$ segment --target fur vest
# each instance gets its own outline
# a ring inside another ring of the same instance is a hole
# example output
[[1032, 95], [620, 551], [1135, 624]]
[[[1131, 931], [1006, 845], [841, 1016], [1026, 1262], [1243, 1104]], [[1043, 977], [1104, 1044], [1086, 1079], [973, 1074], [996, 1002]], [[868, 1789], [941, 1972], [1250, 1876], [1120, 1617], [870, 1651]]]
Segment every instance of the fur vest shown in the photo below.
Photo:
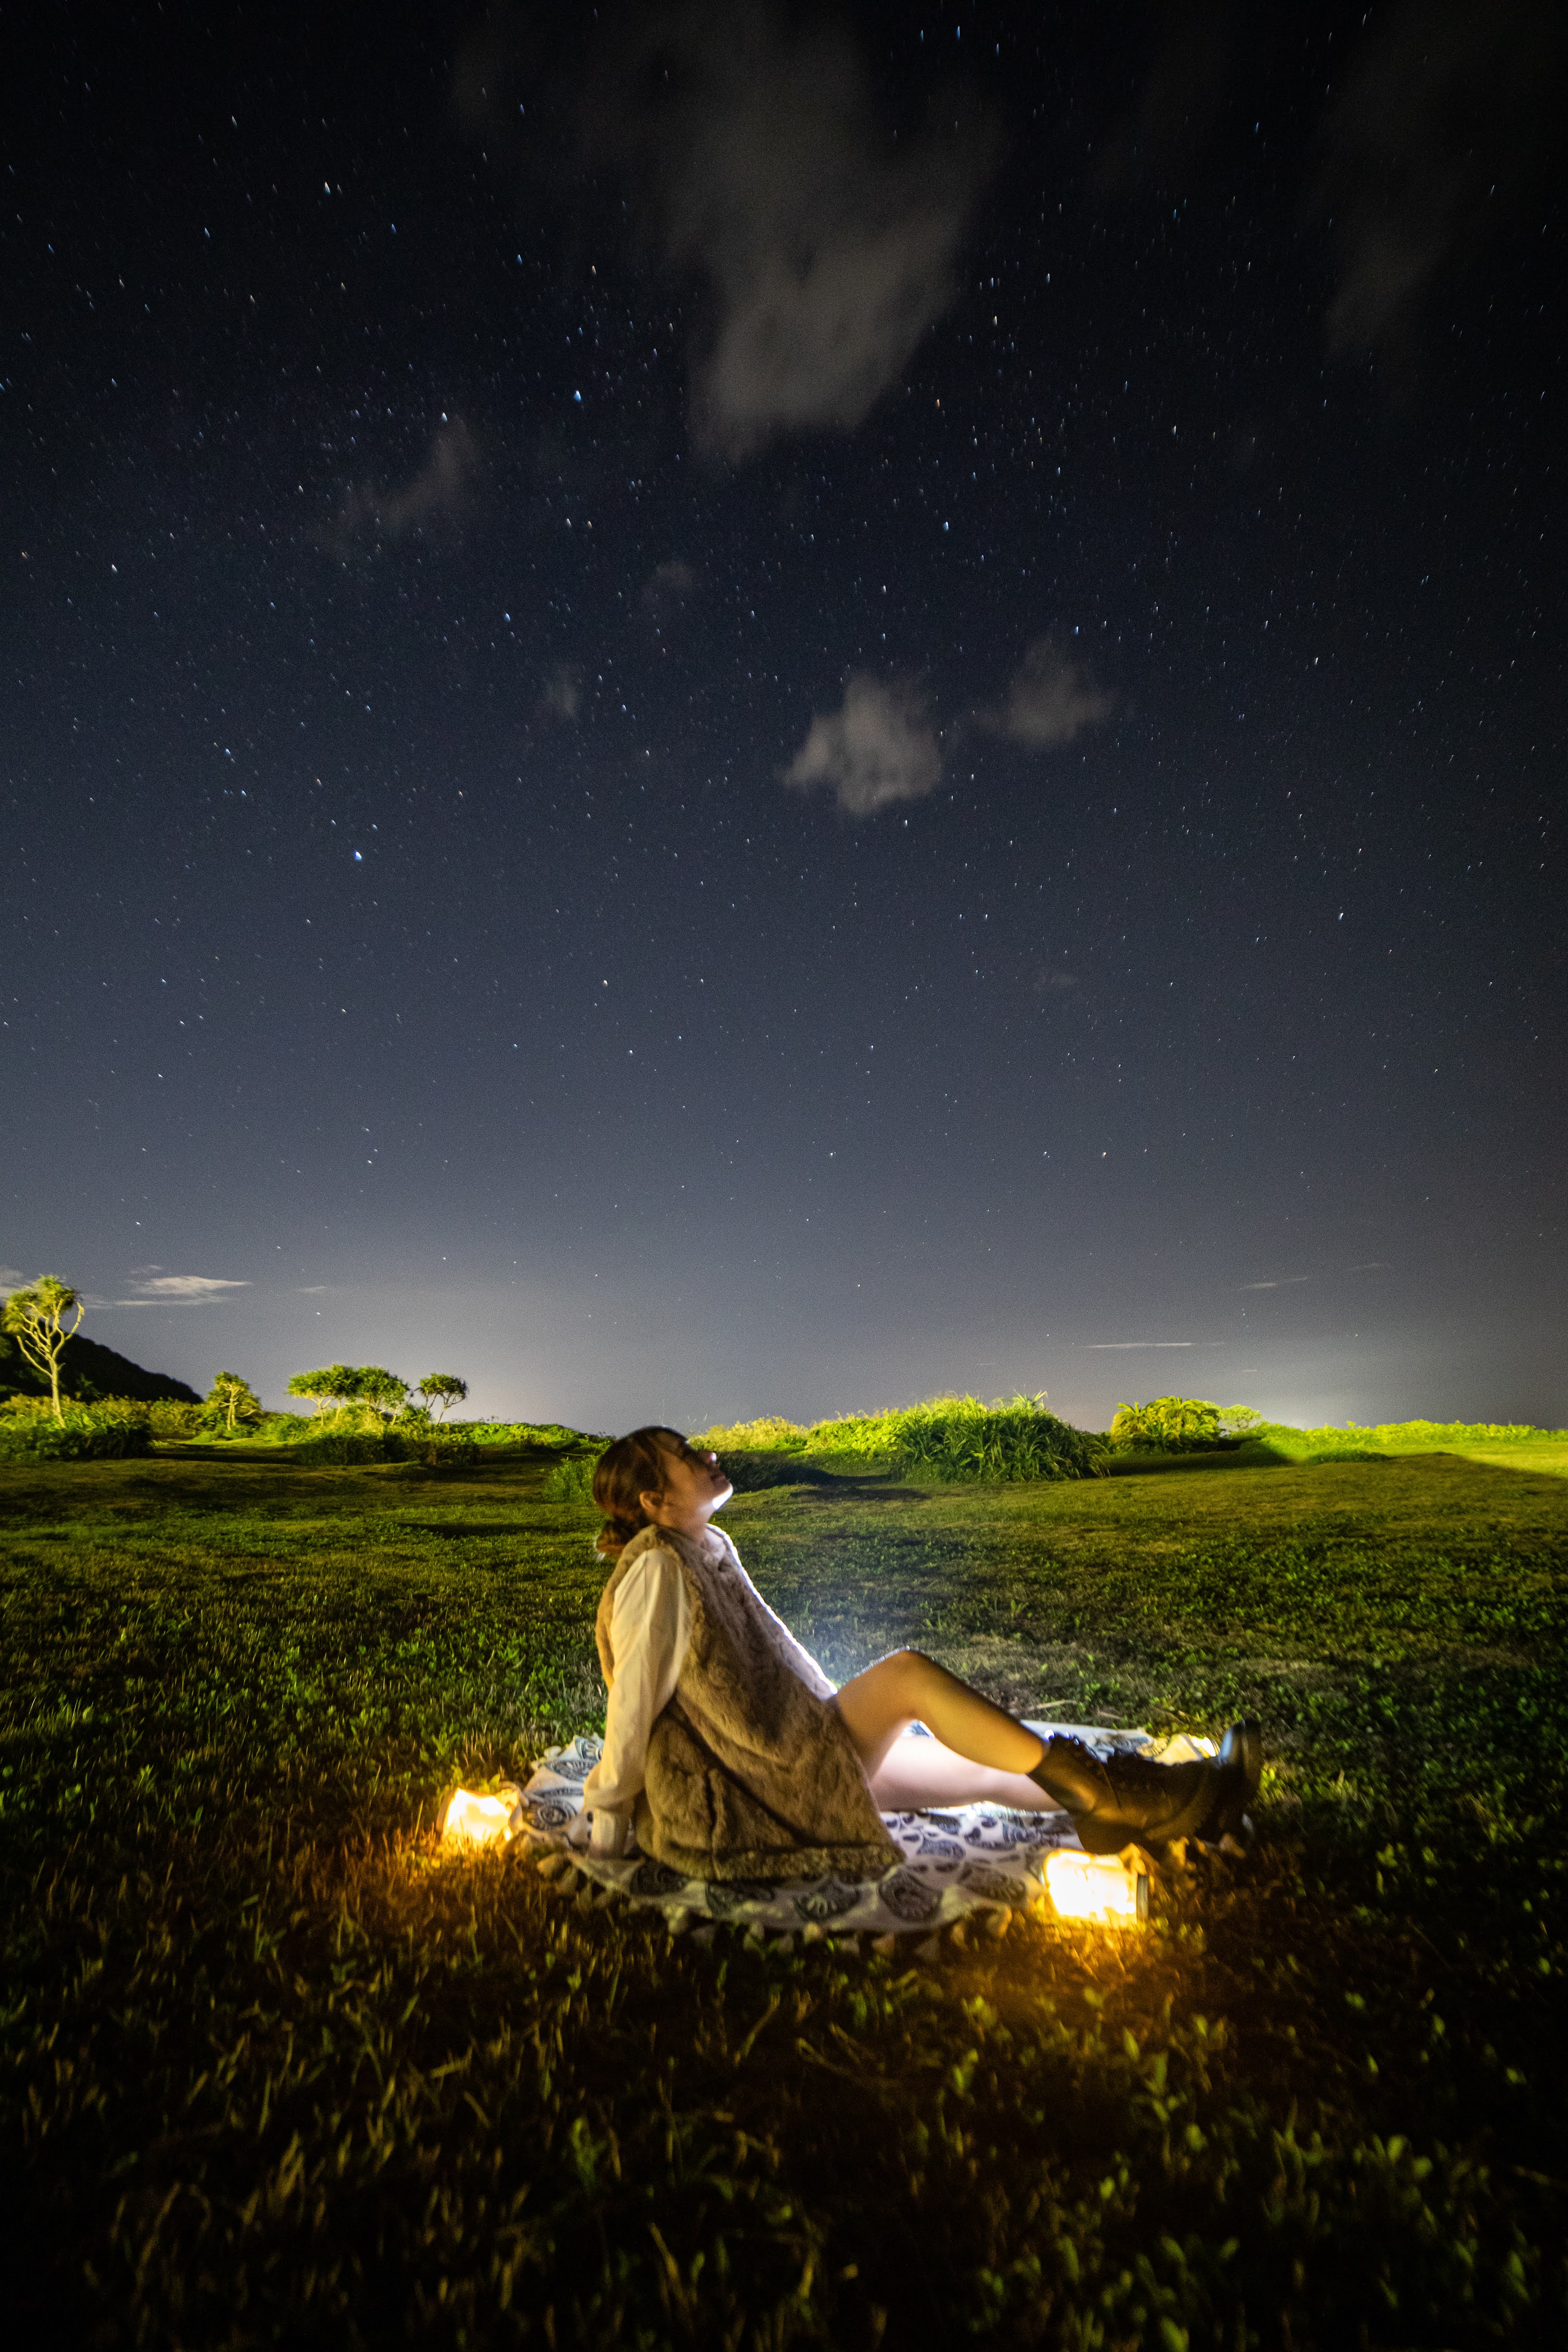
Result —
[[727, 1558], [710, 1562], [697, 1545], [667, 1528], [647, 1528], [628, 1543], [600, 1600], [595, 1639], [607, 1687], [615, 1678], [610, 1632], [614, 1595], [629, 1567], [649, 1549], [664, 1548], [679, 1561], [692, 1608], [692, 1634], [674, 1695], [653, 1725], [635, 1823], [639, 1843], [656, 1859], [689, 1876], [717, 1880], [787, 1881], [827, 1875], [879, 1876], [899, 1857], [881, 1822], [855, 1748], [835, 1703], [812, 1694], [781, 1653], [776, 1625]]

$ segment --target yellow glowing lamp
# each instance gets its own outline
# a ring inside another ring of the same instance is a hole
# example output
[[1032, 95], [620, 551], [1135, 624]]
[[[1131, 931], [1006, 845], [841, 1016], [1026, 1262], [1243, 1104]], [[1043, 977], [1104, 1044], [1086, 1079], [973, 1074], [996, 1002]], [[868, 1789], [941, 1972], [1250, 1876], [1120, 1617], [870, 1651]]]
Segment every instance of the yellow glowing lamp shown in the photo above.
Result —
[[445, 1840], [461, 1845], [482, 1846], [506, 1840], [517, 1800], [516, 1794], [494, 1795], [471, 1792], [460, 1787], [453, 1790], [438, 1818], [438, 1832]]
[[1149, 1878], [1145, 1870], [1126, 1867], [1118, 1854], [1101, 1856], [1059, 1849], [1049, 1853], [1045, 1865], [1046, 1885], [1058, 1916], [1120, 1927], [1145, 1925], [1149, 1915]]

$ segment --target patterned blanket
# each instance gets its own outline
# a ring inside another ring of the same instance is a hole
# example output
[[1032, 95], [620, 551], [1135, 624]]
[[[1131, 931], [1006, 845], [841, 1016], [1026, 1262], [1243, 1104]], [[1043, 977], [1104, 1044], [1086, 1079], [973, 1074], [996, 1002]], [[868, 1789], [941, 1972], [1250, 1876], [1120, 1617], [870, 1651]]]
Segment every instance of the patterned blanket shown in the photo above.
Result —
[[[582, 1810], [582, 1786], [602, 1749], [599, 1738], [580, 1735], [564, 1747], [548, 1750], [517, 1799], [509, 1827], [514, 1841], [540, 1853], [559, 1848], [588, 1881], [635, 1906], [659, 1907], [675, 1933], [690, 1928], [706, 1940], [719, 1924], [742, 1926], [769, 1937], [928, 1934], [975, 1912], [1023, 1906], [1041, 1895], [1044, 1857], [1054, 1848], [1080, 1849], [1066, 1816], [977, 1804], [945, 1811], [886, 1814], [883, 1819], [903, 1858], [880, 1877], [853, 1882], [832, 1877], [785, 1885], [690, 1879], [632, 1848], [623, 1858], [598, 1858], [568, 1841]], [[1210, 1745], [1181, 1738], [1156, 1745], [1145, 1731], [1030, 1722], [1029, 1727], [1043, 1738], [1056, 1732], [1073, 1732], [1103, 1755], [1137, 1749], [1170, 1762], [1211, 1752]]]

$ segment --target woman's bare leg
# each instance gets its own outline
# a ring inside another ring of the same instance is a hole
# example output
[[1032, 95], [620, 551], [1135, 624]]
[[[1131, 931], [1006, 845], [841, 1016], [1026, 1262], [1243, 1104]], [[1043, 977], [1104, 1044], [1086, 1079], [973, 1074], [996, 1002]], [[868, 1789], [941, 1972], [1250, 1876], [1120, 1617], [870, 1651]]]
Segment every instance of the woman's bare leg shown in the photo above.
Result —
[[[836, 1702], [853, 1740], [873, 1794], [884, 1811], [921, 1810], [941, 1804], [988, 1801], [1033, 1810], [1054, 1810], [1051, 1798], [1025, 1775], [1045, 1751], [1040, 1738], [935, 1662], [918, 1652], [902, 1649], [883, 1659], [840, 1688]], [[929, 1727], [933, 1739], [904, 1740], [900, 1736], [917, 1719]]]
[[1030, 1778], [978, 1764], [960, 1755], [935, 1737], [899, 1736], [869, 1783], [877, 1808], [883, 1812], [926, 1811], [978, 1803], [999, 1805], [1020, 1811], [1055, 1811], [1054, 1801]]

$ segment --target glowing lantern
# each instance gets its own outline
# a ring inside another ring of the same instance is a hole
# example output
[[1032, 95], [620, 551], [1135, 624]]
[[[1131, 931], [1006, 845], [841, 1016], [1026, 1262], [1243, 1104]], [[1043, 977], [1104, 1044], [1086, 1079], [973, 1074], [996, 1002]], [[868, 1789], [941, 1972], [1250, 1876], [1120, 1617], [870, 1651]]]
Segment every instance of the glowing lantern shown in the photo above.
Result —
[[1046, 1885], [1058, 1916], [1120, 1927], [1145, 1925], [1149, 1911], [1149, 1878], [1146, 1871], [1124, 1867], [1119, 1855], [1098, 1856], [1060, 1849], [1048, 1854], [1045, 1866]]
[[507, 1838], [517, 1801], [516, 1791], [497, 1795], [477, 1794], [457, 1787], [452, 1793], [438, 1818], [438, 1832], [448, 1840], [460, 1844], [480, 1846], [502, 1842]]

